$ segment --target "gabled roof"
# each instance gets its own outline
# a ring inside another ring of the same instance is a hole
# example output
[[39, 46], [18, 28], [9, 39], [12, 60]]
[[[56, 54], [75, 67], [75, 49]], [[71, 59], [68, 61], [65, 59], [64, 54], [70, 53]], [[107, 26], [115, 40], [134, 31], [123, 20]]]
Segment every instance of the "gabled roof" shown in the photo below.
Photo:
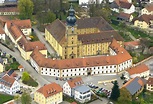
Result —
[[96, 43], [111, 42], [112, 40], [112, 38], [114, 38], [118, 41], [123, 41], [123, 38], [119, 35], [117, 31], [112, 30], [110, 31], [104, 31], [96, 33], [86, 34], [79, 34], [78, 36], [78, 40], [82, 42], [82, 44], [92, 44]]
[[39, 50], [46, 50], [45, 44], [41, 43], [43, 42], [37, 41], [33, 41], [35, 42], [28, 42], [25, 44], [24, 45], [24, 49], [27, 53], [27, 51], [32, 51], [36, 48]]
[[114, 3], [116, 3], [117, 6], [123, 8], [130, 9], [130, 8], [132, 5], [132, 3], [130, 3], [126, 0], [115, 0]]
[[[113, 34], [113, 33], [114, 32], [115, 35], [116, 34], [118, 33], [113, 31], [113, 30], [113, 28], [101, 17], [90, 17], [92, 18], [87, 18], [79, 19], [76, 21], [77, 27], [77, 29], [93, 28], [95, 28], [99, 29], [99, 30], [104, 32], [105, 33], [100, 33], [90, 34], [92, 35], [99, 36], [95, 34]], [[62, 44], [64, 44], [62, 43], [66, 41], [65, 37], [66, 31], [66, 23], [65, 21], [61, 21], [58, 19], [54, 21], [46, 27], [46, 30], [55, 38], [58, 43]], [[86, 38], [88, 38], [89, 35], [88, 34], [83, 36]]]
[[131, 14], [126, 14], [128, 13], [121, 12], [120, 14], [119, 12], [118, 18], [129, 19], [130, 19]]
[[145, 21], [146, 23], [150, 23], [150, 20], [153, 20], [153, 15], [148, 15], [144, 14], [139, 17], [134, 19], [134, 21], [137, 20], [141, 21]]
[[31, 57], [38, 65], [38, 66], [43, 67], [55, 68], [60, 69], [74, 68], [87, 67], [100, 66], [113, 65], [117, 65], [125, 61], [132, 59], [132, 58], [128, 52], [121, 46], [117, 42], [115, 39], [114, 40], [111, 44], [110, 46], [111, 46], [113, 50], [117, 53], [117, 55], [107, 56], [101, 56], [87, 57], [71, 59], [57, 60], [55, 58], [55, 60], [48, 58], [46, 58], [36, 49], [32, 52]]
[[4, 8], [0, 8], [0, 12], [19, 12], [18, 8], [16, 7], [2, 7]]
[[148, 79], [146, 84], [150, 85], [148, 86], [153, 85], [153, 77], [149, 77], [149, 79]]
[[127, 70], [127, 72], [131, 75], [136, 74], [140, 74], [144, 72], [149, 71], [149, 69], [145, 64], [141, 64], [139, 65], [138, 65]]
[[62, 92], [62, 89], [60, 85], [55, 83], [54, 81], [53, 83], [45, 85], [37, 90], [37, 92], [38, 92], [44, 95], [45, 98], [52, 96], [58, 93]]
[[16, 25], [21, 29], [27, 28], [31, 28], [31, 23], [30, 19], [26, 19], [28, 20], [10, 20], [6, 22], [7, 24], [7, 26], [9, 29], [12, 24]]
[[67, 83], [69, 84], [70, 88], [74, 88], [74, 87], [82, 85], [84, 83], [81, 77], [76, 77], [76, 78], [68, 80]]
[[149, 5], [148, 3], [145, 7], [149, 12], [153, 11], [153, 4], [151, 2]]
[[5, 86], [11, 87], [15, 81], [15, 78], [11, 77], [6, 74], [1, 78], [0, 79], [0, 83], [4, 85]]
[[146, 80], [139, 77], [136, 77], [130, 80], [121, 87], [124, 87], [129, 91], [131, 95], [133, 95], [137, 92], [146, 84]]

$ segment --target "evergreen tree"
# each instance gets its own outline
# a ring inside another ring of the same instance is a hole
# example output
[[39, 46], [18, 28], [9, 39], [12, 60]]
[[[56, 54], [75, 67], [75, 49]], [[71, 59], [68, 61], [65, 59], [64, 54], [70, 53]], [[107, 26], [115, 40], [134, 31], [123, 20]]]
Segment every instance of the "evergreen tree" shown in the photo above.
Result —
[[112, 89], [112, 92], [110, 98], [111, 99], [115, 101], [117, 101], [118, 97], [120, 96], [120, 92], [118, 84], [117, 80], [116, 82], [115, 80], [114, 85]]

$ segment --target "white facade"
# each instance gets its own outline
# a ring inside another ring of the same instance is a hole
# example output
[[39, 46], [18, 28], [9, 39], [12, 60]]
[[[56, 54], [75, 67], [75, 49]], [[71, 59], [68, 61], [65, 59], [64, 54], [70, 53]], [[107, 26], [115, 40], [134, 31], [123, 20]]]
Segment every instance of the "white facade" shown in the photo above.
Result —
[[0, 34], [0, 39], [5, 40], [5, 34]]
[[21, 30], [25, 36], [27, 36], [31, 35], [31, 28], [24, 28], [26, 29], [21, 29]]
[[135, 12], [135, 5], [134, 7], [133, 3], [129, 9], [123, 8], [122, 8], [124, 13], [130, 14]]
[[144, 72], [131, 75], [130, 74], [130, 78], [141, 77], [148, 77], [150, 73], [149, 69], [148, 71], [146, 71]]
[[63, 93], [71, 97], [72, 97], [72, 90], [67, 81], [64, 85], [63, 83]]
[[12, 35], [9, 31], [7, 27], [7, 23], [6, 22], [4, 29], [4, 30], [6, 34], [16, 46], [19, 39], [21, 39], [22, 36], [18, 37], [19, 38], [15, 40]]
[[153, 91], [153, 85], [150, 85], [146, 84], [146, 89], [149, 91]]
[[[144, 7], [141, 11], [141, 15], [145, 14], [149, 15], [153, 15], [153, 11], [150, 11], [150, 12], [145, 8]], [[152, 6], [153, 6], [153, 5], [152, 4]]]
[[126, 61], [121, 63], [118, 65], [109, 65], [99, 66], [87, 67], [73, 68], [65, 69], [49, 68], [37, 66], [39, 65], [31, 58], [30, 61], [31, 65], [35, 68], [36, 71], [42, 75], [45, 75], [57, 77], [71, 77], [76, 76], [91, 75], [106, 74], [117, 74], [119, 72], [126, 70], [126, 69], [131, 67], [132, 65], [132, 59]]
[[20, 84], [15, 80], [12, 86], [10, 87], [5, 85], [1, 83], [0, 84], [0, 91], [4, 92], [11, 95], [15, 94], [16, 92], [20, 90]]
[[91, 100], [91, 94], [90, 90], [84, 93], [78, 92], [80, 91], [75, 90], [75, 94], [74, 99], [75, 99], [82, 103], [86, 102], [90, 100]]

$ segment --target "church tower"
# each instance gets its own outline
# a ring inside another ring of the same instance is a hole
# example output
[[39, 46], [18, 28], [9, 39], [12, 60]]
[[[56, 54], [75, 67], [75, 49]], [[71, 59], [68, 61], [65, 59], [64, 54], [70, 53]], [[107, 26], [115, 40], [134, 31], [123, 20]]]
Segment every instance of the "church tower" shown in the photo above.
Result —
[[73, 8], [72, 3], [68, 12], [69, 14], [69, 15], [66, 20], [66, 32], [65, 36], [67, 40], [67, 46], [65, 48], [66, 52], [65, 53], [65, 58], [76, 58], [77, 56], [77, 39], [78, 41], [77, 36], [77, 27], [76, 23], [75, 10]]

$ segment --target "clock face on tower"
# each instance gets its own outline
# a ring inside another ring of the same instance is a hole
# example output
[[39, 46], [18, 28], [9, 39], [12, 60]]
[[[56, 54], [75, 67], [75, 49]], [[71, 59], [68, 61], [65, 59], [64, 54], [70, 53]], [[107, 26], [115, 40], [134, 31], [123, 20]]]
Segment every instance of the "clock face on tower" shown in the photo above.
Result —
[[74, 32], [74, 27], [71, 28], [72, 32]]

